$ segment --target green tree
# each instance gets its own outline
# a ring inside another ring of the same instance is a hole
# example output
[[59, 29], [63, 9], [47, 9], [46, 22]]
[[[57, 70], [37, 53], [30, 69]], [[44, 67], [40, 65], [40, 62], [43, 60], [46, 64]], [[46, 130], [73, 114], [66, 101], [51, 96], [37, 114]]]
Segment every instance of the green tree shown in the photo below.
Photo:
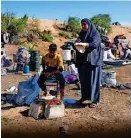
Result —
[[72, 33], [76, 35], [80, 32], [81, 29], [80, 24], [80, 19], [76, 17], [69, 17], [68, 19], [68, 23], [66, 27], [66, 30], [70, 32], [74, 32]]
[[2, 32], [8, 32], [12, 34], [13, 35], [15, 35], [24, 31], [27, 27], [27, 23], [28, 17], [26, 13], [22, 18], [16, 18], [14, 13], [12, 13], [7, 10], [7, 12], [1, 14], [1, 28]]
[[15, 17], [15, 14], [10, 12], [7, 10], [5, 13], [1, 13], [1, 31], [3, 32], [7, 32], [7, 29], [10, 24]]
[[26, 14], [22, 17], [26, 20], [28, 20], [28, 15]]
[[1, 16], [1, 31], [3, 32], [7, 32], [7, 27], [6, 18], [2, 13]]
[[[89, 20], [91, 20], [93, 24], [95, 24], [97, 28], [100, 32], [101, 34], [105, 33], [104, 30], [108, 32], [106, 33], [110, 33], [111, 29], [111, 25], [110, 27], [111, 23], [111, 18], [109, 14], [99, 14], [94, 16]], [[99, 30], [100, 27], [101, 30]]]
[[23, 32], [23, 30], [24, 32], [27, 27], [27, 23], [28, 17], [25, 16], [25, 15], [21, 18], [14, 18], [10, 24], [7, 29], [9, 33], [10, 32], [12, 35], [16, 35]]

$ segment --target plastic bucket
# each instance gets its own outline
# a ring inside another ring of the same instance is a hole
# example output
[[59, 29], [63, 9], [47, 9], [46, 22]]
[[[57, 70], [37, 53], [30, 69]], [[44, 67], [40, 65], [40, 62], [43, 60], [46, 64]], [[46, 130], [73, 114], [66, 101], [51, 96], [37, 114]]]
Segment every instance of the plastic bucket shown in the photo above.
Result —
[[72, 60], [71, 59], [71, 50], [63, 50], [62, 53], [63, 60], [68, 61]]

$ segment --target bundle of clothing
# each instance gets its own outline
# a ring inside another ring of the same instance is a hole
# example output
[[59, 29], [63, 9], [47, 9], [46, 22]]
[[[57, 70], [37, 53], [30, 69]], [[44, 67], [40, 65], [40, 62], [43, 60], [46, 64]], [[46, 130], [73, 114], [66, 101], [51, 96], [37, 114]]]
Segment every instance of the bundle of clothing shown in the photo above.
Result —
[[13, 65], [13, 61], [7, 57], [3, 56], [1, 59], [1, 66], [4, 67], [11, 67], [9, 66]]
[[24, 67], [24, 66], [28, 64], [30, 60], [30, 54], [28, 50], [26, 48], [22, 47], [20, 48], [19, 48], [16, 54], [16, 58], [15, 61], [17, 64], [16, 71], [18, 72], [19, 71], [23, 71]]
[[101, 86], [104, 87], [112, 88], [121, 89], [131, 89], [131, 83], [128, 83], [122, 84], [116, 81], [118, 80], [115, 78], [117, 78], [116, 75], [117, 75], [115, 71], [103, 71], [102, 74]]
[[114, 39], [114, 41], [119, 51], [120, 58], [123, 59], [131, 59], [131, 44], [124, 35], [124, 34], [120, 35], [117, 35]]

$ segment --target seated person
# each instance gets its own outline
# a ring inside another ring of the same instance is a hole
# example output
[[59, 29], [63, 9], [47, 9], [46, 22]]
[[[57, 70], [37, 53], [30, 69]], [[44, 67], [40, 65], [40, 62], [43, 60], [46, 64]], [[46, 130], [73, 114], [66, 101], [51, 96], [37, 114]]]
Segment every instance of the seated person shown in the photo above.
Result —
[[59, 93], [58, 98], [59, 96], [58, 100], [63, 100], [64, 94], [65, 81], [63, 76], [61, 72], [63, 71], [63, 62], [62, 57], [61, 55], [56, 53], [57, 49], [57, 48], [56, 44], [51, 44], [49, 47], [49, 53], [46, 54], [42, 59], [43, 72], [41, 74], [38, 80], [38, 83], [39, 87], [43, 90], [41, 91], [45, 91], [45, 96], [49, 95], [48, 94], [48, 92], [45, 85], [44, 84], [44, 83], [47, 79], [48, 76], [50, 76], [54, 75], [59, 82], [60, 88], [60, 93], [59, 91], [58, 95]]

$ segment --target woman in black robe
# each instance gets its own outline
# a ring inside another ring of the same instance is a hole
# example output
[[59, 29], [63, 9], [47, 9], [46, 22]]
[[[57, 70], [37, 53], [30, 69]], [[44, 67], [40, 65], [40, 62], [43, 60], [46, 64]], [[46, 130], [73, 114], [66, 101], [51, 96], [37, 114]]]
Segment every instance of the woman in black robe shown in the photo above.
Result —
[[[90, 100], [91, 102], [89, 105], [90, 108], [96, 107], [96, 106], [100, 101], [100, 88], [102, 72], [103, 58], [103, 51], [101, 45], [101, 40], [99, 32], [98, 32], [93, 24], [86, 18], [81, 20], [81, 25], [82, 29], [77, 40], [76, 40], [74, 48], [76, 51], [76, 66], [78, 67], [78, 71], [81, 85], [81, 99], [76, 103], [81, 103], [85, 101], [86, 100]], [[84, 53], [80, 53], [76, 47], [81, 45], [81, 42], [84, 43], [86, 49]]]

